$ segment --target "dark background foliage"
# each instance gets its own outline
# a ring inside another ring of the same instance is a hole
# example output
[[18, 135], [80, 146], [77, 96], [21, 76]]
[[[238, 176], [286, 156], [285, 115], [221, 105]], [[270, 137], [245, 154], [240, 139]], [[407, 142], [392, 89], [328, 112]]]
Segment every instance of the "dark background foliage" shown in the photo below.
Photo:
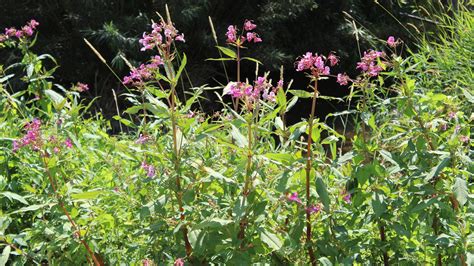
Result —
[[[361, 51], [373, 47], [382, 47], [387, 36], [393, 35], [401, 38], [412, 47], [415, 41], [406, 29], [392, 17], [390, 13], [403, 23], [410, 31], [416, 33], [416, 28], [423, 30], [430, 25], [419, 18], [426, 16], [419, 13], [417, 6], [429, 8], [428, 1], [379, 0], [380, 4], [366, 0], [336, 0], [332, 1], [312, 0], [260, 0], [256, 1], [236, 0], [229, 1], [215, 0], [176, 0], [167, 2], [176, 27], [185, 34], [186, 43], [179, 46], [180, 51], [186, 52], [188, 59], [187, 71], [193, 86], [205, 84], [213, 86], [227, 82], [220, 62], [205, 61], [206, 58], [218, 57], [208, 20], [208, 15], [213, 18], [220, 44], [224, 44], [226, 28], [229, 24], [240, 25], [246, 19], [254, 19], [264, 43], [253, 45], [246, 54], [262, 61], [261, 73], [272, 69], [274, 81], [278, 79], [280, 66], [284, 66], [286, 82], [294, 78], [294, 87], [301, 89], [307, 86], [305, 76], [292, 70], [295, 59], [308, 50], [325, 54], [331, 51], [337, 52], [342, 62], [333, 72], [355, 73], [355, 64], [359, 58], [357, 35]], [[32, 17], [40, 22], [38, 42], [34, 49], [39, 53], [48, 53], [56, 57], [60, 66], [56, 73], [56, 82], [65, 85], [70, 85], [79, 81], [90, 84], [91, 88], [86, 97], [90, 99], [99, 96], [94, 106], [96, 111], [100, 111], [107, 117], [111, 117], [115, 111], [112, 88], [120, 94], [126, 90], [85, 44], [83, 38], [88, 38], [104, 56], [120, 76], [127, 75], [128, 68], [120, 56], [124, 56], [135, 65], [147, 60], [152, 54], [139, 51], [138, 40], [143, 32], [148, 30], [152, 19], [159, 20], [156, 11], [163, 13], [166, 1], [150, 0], [45, 0], [41, 1], [23, 0], [1, 0], [0, 5], [0, 27], [21, 26]], [[343, 96], [348, 89], [339, 87], [334, 81], [324, 81], [321, 86], [321, 94]], [[319, 108], [319, 117], [341, 107], [328, 102], [322, 102]], [[302, 104], [294, 110], [295, 115], [289, 122], [298, 120], [307, 112], [308, 104]], [[203, 111], [210, 112], [218, 108], [210, 92]], [[253, 78], [255, 70], [253, 64], [245, 63], [242, 76]], [[2, 64], [11, 63], [16, 56], [9, 51], [1, 51]], [[230, 78], [235, 77], [234, 64], [228, 63], [227, 68]], [[126, 105], [125, 101], [121, 98], [120, 105]]]

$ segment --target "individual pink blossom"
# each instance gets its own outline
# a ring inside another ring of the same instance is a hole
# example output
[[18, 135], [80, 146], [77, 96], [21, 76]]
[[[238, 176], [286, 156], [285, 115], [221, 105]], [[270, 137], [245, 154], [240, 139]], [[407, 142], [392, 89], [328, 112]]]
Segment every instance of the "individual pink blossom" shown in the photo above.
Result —
[[335, 55], [332, 53], [331, 52], [328, 56], [328, 61], [329, 59], [330, 65], [331, 67], [337, 65], [339, 61], [339, 58]]
[[147, 258], [148, 259], [143, 259], [142, 261], [142, 265], [145, 266], [151, 266], [153, 265], [153, 261]]
[[226, 35], [227, 37], [227, 42], [230, 43], [234, 43], [237, 39], [237, 31], [235, 26], [231, 25], [229, 25], [227, 29]]
[[318, 213], [320, 212], [321, 208], [321, 207], [318, 203], [317, 205], [313, 205], [309, 206], [306, 210], [309, 214]]
[[288, 200], [294, 202], [301, 204], [302, 204], [302, 202], [300, 198], [299, 199], [298, 194], [297, 192], [293, 192], [292, 194], [288, 196]]
[[387, 45], [390, 47], [395, 48], [397, 45], [398, 44], [396, 40], [395, 41], [395, 37], [391, 36], [389, 36], [387, 40]]
[[134, 142], [137, 144], [144, 144], [148, 142], [151, 138], [149, 135], [146, 135], [140, 134], [138, 139]]
[[67, 138], [64, 142], [65, 146], [70, 149], [71, 148], [73, 148], [73, 145], [71, 139]]
[[248, 42], [252, 42], [253, 41], [255, 43], [262, 42], [262, 39], [254, 32], [247, 32], [246, 37]]
[[184, 37], [184, 33], [181, 34], [176, 36], [175, 40], [178, 41], [180, 41], [184, 43], [185, 41]]
[[252, 20], [246, 20], [244, 24], [244, 30], [249, 31], [250, 31], [254, 30], [257, 26], [255, 23], [254, 25]]
[[448, 118], [451, 120], [456, 118], [457, 115], [456, 112], [452, 111], [451, 110], [448, 114]]
[[56, 154], [60, 152], [60, 148], [58, 147], [54, 147], [53, 150], [54, 154], [55, 152]]
[[468, 137], [470, 136], [463, 135], [462, 134], [459, 138], [461, 142], [466, 143], [468, 143], [470, 138]]
[[343, 200], [347, 203], [351, 203], [351, 195], [350, 193], [347, 193], [343, 196]]
[[86, 84], [78, 82], [76, 85], [76, 87], [77, 91], [82, 92], [88, 91], [89, 89], [89, 88], [88, 84]]
[[338, 82], [341, 86], [348, 85], [349, 80], [350, 80], [349, 76], [345, 73], [343, 74], [339, 73], [337, 76], [337, 84]]
[[175, 266], [184, 266], [184, 260], [181, 258], [179, 258], [175, 260], [174, 265]]

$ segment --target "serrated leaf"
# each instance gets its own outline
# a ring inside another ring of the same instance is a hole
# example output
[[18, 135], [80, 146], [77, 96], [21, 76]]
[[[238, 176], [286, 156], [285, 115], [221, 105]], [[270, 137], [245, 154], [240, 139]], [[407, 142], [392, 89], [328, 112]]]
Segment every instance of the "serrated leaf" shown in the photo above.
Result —
[[319, 197], [319, 198], [323, 204], [326, 211], [329, 212], [330, 202], [330, 200], [326, 185], [322, 179], [322, 178], [318, 176], [316, 179], [316, 190]]
[[467, 202], [469, 195], [469, 193], [466, 180], [463, 179], [456, 176], [455, 181], [453, 188], [453, 191], [456, 198], [460, 205], [462, 206]]
[[307, 91], [301, 90], [288, 90], [290, 93], [298, 97], [299, 98], [312, 98], [313, 96], [313, 94]]
[[371, 204], [374, 212], [377, 217], [380, 217], [386, 211], [386, 207], [385, 198], [383, 194], [379, 193], [374, 193], [372, 197]]
[[443, 169], [449, 164], [450, 158], [451, 157], [442, 157], [442, 159], [438, 164], [437, 166], [433, 167], [429, 173], [426, 176], [424, 180], [426, 182], [427, 182], [440, 174]]
[[2, 252], [2, 255], [0, 259], [0, 266], [5, 266], [7, 263], [10, 255], [11, 249], [12, 248], [8, 245], [6, 246], [5, 247]]
[[268, 245], [273, 251], [281, 249], [282, 245], [283, 245], [282, 242], [279, 237], [275, 234], [266, 230], [263, 230], [260, 234], [261, 241]]
[[87, 200], [96, 198], [96, 197], [102, 193], [104, 192], [100, 190], [95, 190], [97, 191], [90, 191], [78, 193], [71, 194], [71, 196], [73, 199], [80, 200]]
[[224, 47], [220, 46], [216, 46], [220, 51], [231, 58], [237, 58], [236, 52], [231, 49]]
[[231, 130], [231, 134], [237, 145], [238, 146], [242, 148], [248, 146], [248, 142], [246, 138], [242, 135], [238, 128], [233, 125], [231, 125], [232, 129]]
[[213, 219], [208, 219], [196, 225], [193, 229], [202, 229], [206, 228], [213, 229], [217, 229], [222, 227], [233, 222], [232, 220], [228, 220], [217, 218], [211, 218]]
[[24, 204], [28, 204], [28, 203], [25, 199], [25, 198], [15, 193], [7, 191], [3, 192], [0, 192], [0, 195], [2, 195], [6, 197], [11, 200], [16, 200]]

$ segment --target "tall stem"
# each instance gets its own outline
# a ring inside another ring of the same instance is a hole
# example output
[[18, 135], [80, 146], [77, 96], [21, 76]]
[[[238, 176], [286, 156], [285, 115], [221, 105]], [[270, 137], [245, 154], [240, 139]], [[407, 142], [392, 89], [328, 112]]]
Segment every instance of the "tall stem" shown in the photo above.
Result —
[[[247, 199], [252, 181], [251, 172], [252, 174], [252, 137], [252, 119], [249, 119], [248, 124], [248, 144], [247, 159], [246, 174], [244, 182], [244, 187], [242, 191], [243, 200], [246, 201]], [[238, 238], [242, 241], [241, 244], [241, 249], [244, 246], [245, 232], [247, 225], [248, 224], [246, 215], [241, 219], [240, 224], [240, 232], [239, 230]]]
[[315, 265], [317, 264], [316, 260], [312, 246], [311, 240], [312, 236], [311, 221], [311, 215], [308, 210], [311, 204], [310, 193], [310, 177], [312, 162], [312, 131], [316, 105], [316, 100], [318, 96], [318, 80], [316, 79], [314, 83], [314, 92], [312, 100], [312, 104], [310, 117], [308, 123], [309, 129], [308, 133], [307, 148], [306, 174], [306, 243], [308, 250], [308, 257], [309, 255], [311, 265]]
[[43, 164], [51, 186], [61, 208], [68, 220], [71, 224], [75, 231], [75, 233], [81, 243], [85, 248], [89, 254], [89, 255], [93, 260], [95, 265], [98, 266], [103, 265], [96, 257], [90, 247], [87, 243], [81, 236], [81, 232], [77, 225], [72, 218], [70, 214], [65, 207], [64, 203], [61, 199], [60, 195], [57, 191], [56, 187], [56, 183], [45, 159], [46, 155], [45, 153], [41, 155]]

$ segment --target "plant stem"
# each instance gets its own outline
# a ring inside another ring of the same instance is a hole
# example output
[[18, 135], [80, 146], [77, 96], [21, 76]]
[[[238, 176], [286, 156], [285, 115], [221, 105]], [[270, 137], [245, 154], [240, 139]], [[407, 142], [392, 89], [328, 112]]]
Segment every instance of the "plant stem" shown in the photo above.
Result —
[[[180, 219], [183, 223], [185, 219], [182, 197], [183, 194], [181, 186], [180, 165], [180, 159], [178, 143], [177, 136], [177, 132], [178, 128], [177, 128], [175, 107], [176, 95], [175, 87], [176, 86], [172, 85], [171, 92], [171, 101], [170, 101], [172, 129], [174, 156], [174, 161], [175, 171], [177, 175], [176, 178], [176, 186], [177, 192], [176, 190], [178, 204], [178, 208], [180, 213]], [[185, 248], [187, 257], [190, 257], [192, 253], [192, 248], [188, 238], [188, 232], [187, 227], [184, 223], [181, 229], [185, 243]]]
[[[385, 228], [383, 224], [380, 224], [379, 229], [380, 237], [383, 244], [387, 243], [386, 242], [386, 239]], [[386, 251], [383, 251], [383, 258], [384, 266], [386, 266], [390, 265], [389, 263], [389, 259], [388, 255]]]
[[316, 260], [312, 246], [311, 240], [312, 236], [311, 221], [311, 215], [308, 209], [311, 205], [310, 194], [310, 177], [312, 162], [312, 133], [313, 123], [316, 105], [316, 100], [318, 96], [318, 81], [316, 78], [314, 85], [314, 92], [312, 100], [312, 104], [310, 117], [308, 123], [309, 128], [308, 132], [307, 149], [306, 174], [306, 243], [308, 250], [308, 257], [309, 255], [311, 265], [315, 265], [317, 264]]
[[98, 259], [96, 257], [90, 247], [85, 240], [81, 238], [81, 234], [80, 230], [65, 207], [64, 203], [61, 199], [60, 195], [57, 191], [54, 179], [52, 174], [51, 173], [46, 160], [45, 158], [47, 154], [44, 151], [41, 155], [42, 159], [45, 169], [45, 171], [49, 179], [50, 184], [56, 197], [61, 208], [74, 229], [77, 236], [79, 240], [83, 245], [93, 260], [95, 265], [98, 266], [102, 265]]
[[[247, 199], [252, 181], [251, 172], [252, 174], [252, 119], [249, 119], [248, 124], [248, 143], [247, 160], [246, 173], [244, 187], [242, 191], [243, 201], [247, 200]], [[240, 224], [240, 230], [238, 236], [239, 239], [242, 240], [241, 244], [241, 248], [243, 248], [245, 236], [245, 232], [247, 225], [247, 219], [246, 215], [241, 219]]]

